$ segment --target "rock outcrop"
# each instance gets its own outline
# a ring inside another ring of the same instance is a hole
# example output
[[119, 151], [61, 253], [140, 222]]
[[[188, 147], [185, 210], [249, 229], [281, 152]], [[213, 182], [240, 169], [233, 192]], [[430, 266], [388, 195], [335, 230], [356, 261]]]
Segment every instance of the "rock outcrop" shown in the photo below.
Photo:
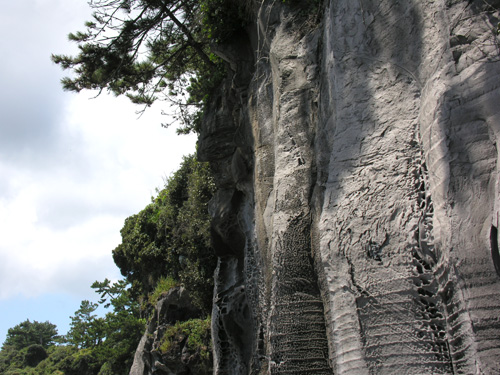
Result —
[[253, 23], [226, 46], [219, 46], [217, 52], [233, 69], [205, 118], [199, 145], [199, 158], [210, 161], [220, 189], [211, 203], [214, 243], [219, 257], [212, 320], [215, 374], [500, 374], [500, 258], [498, 238], [500, 192], [497, 147], [500, 130], [499, 0], [379, 0], [329, 0], [318, 8], [310, 2], [264, 0], [253, 5]]
[[[133, 364], [129, 374], [134, 375], [190, 375], [207, 373], [206, 364], [212, 361], [208, 358], [203, 358], [199, 350], [194, 349], [189, 346], [189, 334], [181, 330], [180, 334], [173, 334], [169, 338], [169, 329], [175, 329], [175, 325], [193, 319], [199, 320], [200, 313], [199, 309], [193, 306], [186, 290], [182, 287], [174, 287], [160, 298], [151, 312], [146, 331], [141, 339], [135, 354]], [[167, 339], [170, 347], [166, 349], [162, 347]]]

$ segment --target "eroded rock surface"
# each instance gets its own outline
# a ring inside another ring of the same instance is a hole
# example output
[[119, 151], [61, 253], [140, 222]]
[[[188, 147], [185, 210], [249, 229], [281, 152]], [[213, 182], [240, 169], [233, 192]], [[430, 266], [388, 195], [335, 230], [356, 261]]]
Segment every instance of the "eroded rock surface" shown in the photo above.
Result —
[[186, 290], [182, 287], [174, 287], [162, 296], [151, 313], [152, 315], [148, 322], [147, 328], [139, 344], [134, 357], [134, 361], [129, 375], [179, 375], [202, 374], [205, 372], [199, 370], [199, 365], [203, 360], [198, 352], [194, 352], [188, 348], [187, 342], [189, 337], [186, 335], [170, 338], [172, 342], [172, 348], [166, 351], [161, 350], [160, 346], [166, 339], [165, 335], [168, 328], [179, 322], [185, 321], [199, 317], [200, 313], [199, 309], [194, 307]]
[[320, 26], [314, 28], [302, 9], [281, 2], [265, 0], [254, 5], [254, 22], [233, 46], [220, 47], [219, 53], [231, 65], [234, 75], [229, 77], [207, 116], [200, 141], [200, 158], [211, 161], [220, 189], [211, 204], [214, 238], [219, 257], [213, 317], [215, 374], [500, 374], [500, 255], [498, 251], [499, 187], [497, 140], [500, 135], [500, 73], [498, 27], [499, 1], [424, 0], [405, 1], [334, 0], [323, 3]]

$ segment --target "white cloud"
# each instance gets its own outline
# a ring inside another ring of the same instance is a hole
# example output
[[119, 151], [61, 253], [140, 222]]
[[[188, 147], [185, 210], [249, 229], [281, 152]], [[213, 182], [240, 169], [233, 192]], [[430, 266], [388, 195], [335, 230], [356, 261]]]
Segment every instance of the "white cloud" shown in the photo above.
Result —
[[70, 292], [79, 293], [97, 279], [116, 276], [117, 272], [112, 263], [111, 252], [120, 242], [120, 230], [126, 217], [139, 211], [149, 202], [155, 188], [161, 185], [163, 177], [177, 169], [183, 155], [194, 151], [194, 136], [178, 136], [173, 129], [164, 129], [160, 127], [159, 108], [154, 108], [138, 120], [135, 114], [135, 108], [123, 100], [106, 96], [93, 100], [88, 100], [88, 95], [73, 96], [63, 118], [61, 141], [62, 146], [54, 156], [57, 161], [42, 169], [32, 168], [28, 165], [16, 166], [15, 162], [0, 166], [8, 184], [1, 189], [5, 193], [0, 199], [0, 260], [4, 267], [0, 277], [0, 298], [7, 298], [19, 294], [34, 296], [47, 292]]
[[0, 49], [7, 52], [0, 60], [0, 108], [2, 115], [0, 122], [0, 239], [0, 300], [22, 295], [29, 297], [52, 293], [65, 293], [73, 295], [93, 294], [89, 287], [94, 280], [118, 277], [118, 272], [112, 261], [111, 252], [120, 242], [120, 230], [126, 217], [139, 211], [146, 205], [165, 177], [177, 168], [183, 155], [194, 152], [194, 136], [177, 136], [174, 129], [162, 129], [160, 123], [165, 120], [160, 115], [163, 102], [151, 108], [139, 120], [135, 112], [138, 108], [129, 103], [126, 98], [114, 98], [104, 94], [94, 100], [89, 100], [95, 93], [68, 94], [62, 91], [58, 80], [66, 74], [50, 61], [50, 53], [74, 53], [76, 49], [65, 37], [69, 32], [83, 29], [83, 22], [89, 18], [90, 11], [85, 1], [75, 2], [64, 0], [19, 0], [6, 3], [0, 14]]

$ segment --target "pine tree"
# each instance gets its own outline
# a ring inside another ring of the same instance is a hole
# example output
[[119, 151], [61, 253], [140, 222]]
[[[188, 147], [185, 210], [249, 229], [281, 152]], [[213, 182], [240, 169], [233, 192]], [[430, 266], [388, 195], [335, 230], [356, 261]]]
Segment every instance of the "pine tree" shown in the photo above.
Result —
[[55, 325], [47, 321], [45, 322], [31, 321], [28, 319], [13, 327], [8, 329], [7, 336], [3, 346], [11, 346], [18, 350], [25, 348], [31, 345], [39, 345], [46, 349], [53, 344], [58, 337], [57, 329]]
[[[76, 56], [52, 55], [52, 60], [64, 69], [72, 70], [77, 75], [72, 78], [66, 77], [62, 79], [63, 89], [78, 92], [84, 89], [107, 90], [117, 95], [126, 95], [133, 103], [149, 106], [160, 96], [168, 98], [178, 105], [182, 119], [189, 128], [194, 113], [185, 108], [190, 106], [201, 107], [208, 91], [212, 90], [217, 81], [214, 77], [222, 77], [223, 65], [210, 53], [209, 46], [212, 27], [204, 26], [203, 12], [212, 11], [215, 6], [220, 6], [221, 1], [205, 0], [91, 0], [89, 4], [94, 11], [92, 21], [86, 22], [86, 31], [69, 34], [69, 39], [78, 44], [79, 52]], [[185, 92], [191, 86], [191, 100], [185, 99]], [[199, 82], [200, 76], [202, 81], [211, 82], [208, 86]], [[200, 87], [204, 92], [200, 93]]]

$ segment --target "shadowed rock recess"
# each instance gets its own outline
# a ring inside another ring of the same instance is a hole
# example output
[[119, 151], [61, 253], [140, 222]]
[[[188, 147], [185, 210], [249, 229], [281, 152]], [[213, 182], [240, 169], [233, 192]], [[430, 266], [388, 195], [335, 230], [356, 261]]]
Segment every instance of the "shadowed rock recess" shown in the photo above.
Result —
[[500, 73], [498, 28], [500, 1], [488, 0], [340, 0], [324, 1], [316, 11], [320, 21], [316, 25], [301, 2], [264, 0], [252, 3], [252, 20], [246, 30], [216, 51], [232, 69], [205, 117], [198, 149], [200, 159], [211, 162], [219, 189], [210, 205], [214, 243], [218, 257], [212, 326], [215, 374], [500, 374], [500, 291], [498, 139], [500, 135]]

